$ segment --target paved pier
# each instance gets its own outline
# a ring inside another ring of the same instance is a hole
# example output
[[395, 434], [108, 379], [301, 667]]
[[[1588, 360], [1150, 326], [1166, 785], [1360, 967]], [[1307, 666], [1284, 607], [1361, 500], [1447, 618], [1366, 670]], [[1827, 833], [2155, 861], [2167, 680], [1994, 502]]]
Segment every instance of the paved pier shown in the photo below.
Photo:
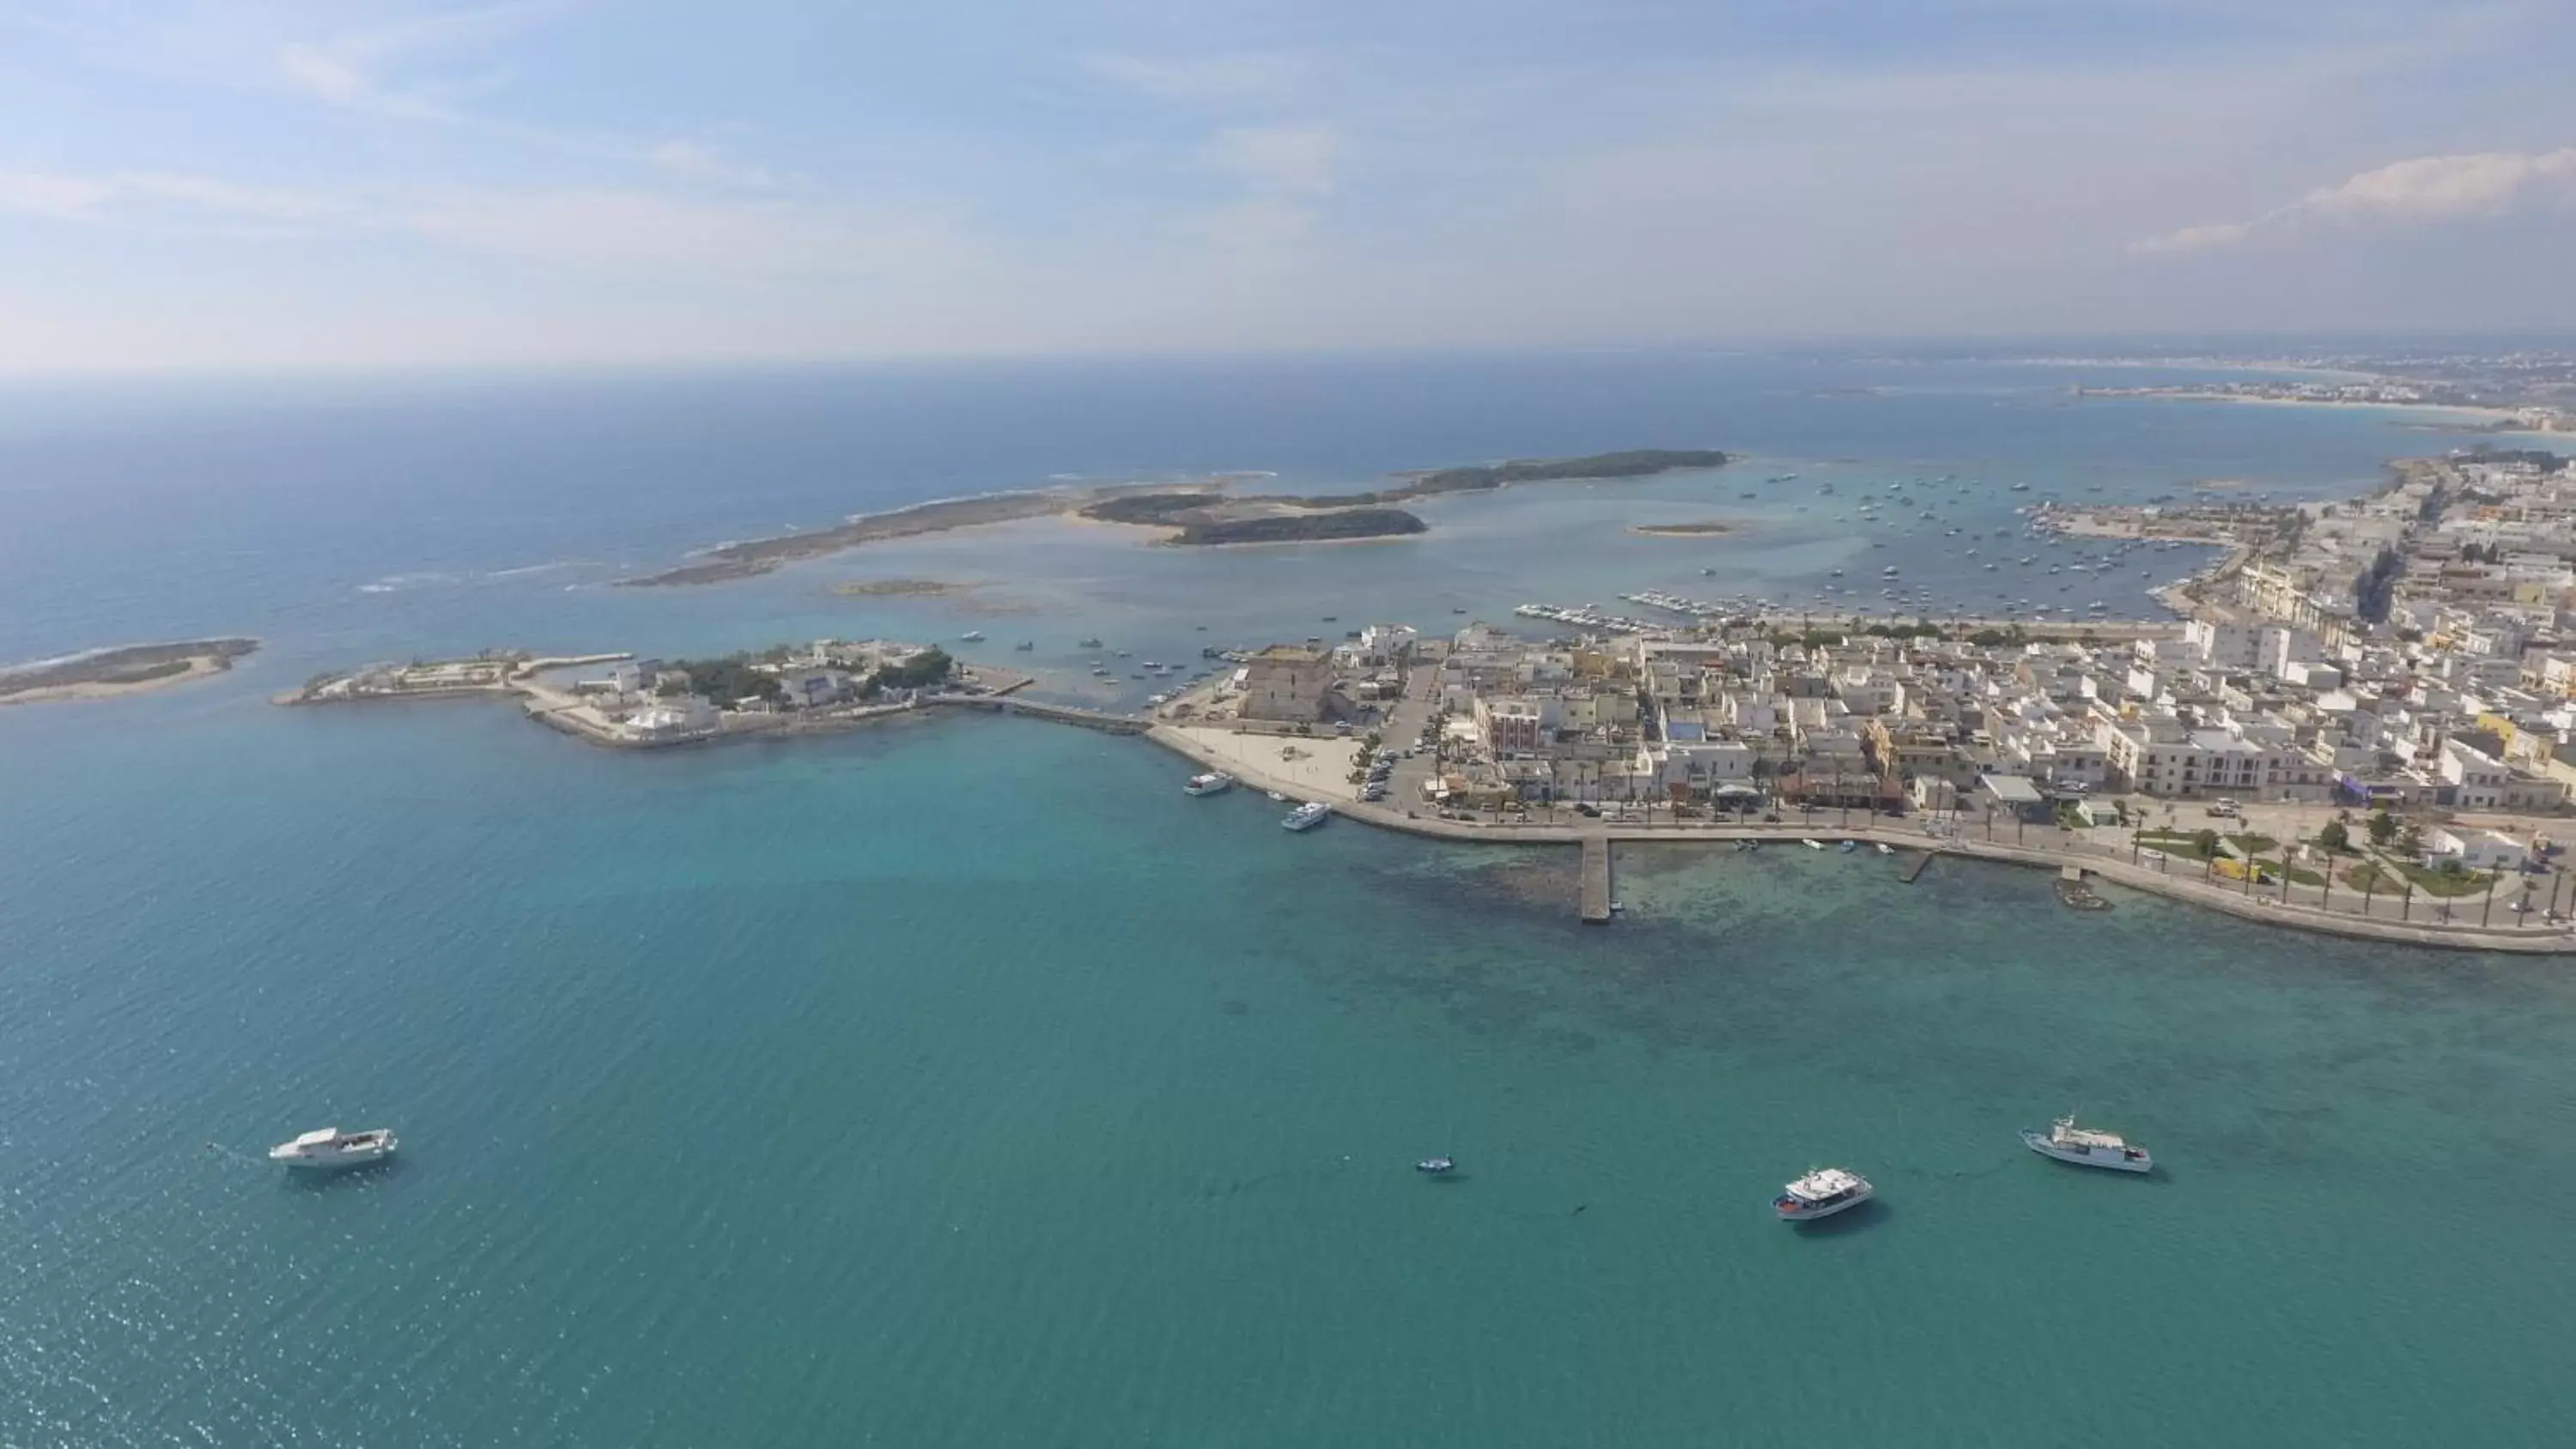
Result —
[[1582, 842], [1581, 919], [1587, 923], [1607, 923], [1611, 918], [1611, 853], [1608, 838], [1598, 835], [1587, 835]]
[[1026, 716], [1118, 734], [1145, 734], [1151, 727], [1151, 721], [1145, 718], [1003, 697], [942, 695], [926, 697], [926, 702], [935, 705], [983, 710], [988, 712]]
[[1908, 863], [1903, 870], [1900, 877], [1901, 882], [1910, 885], [1918, 879], [1938, 852], [1933, 850], [1925, 850]]

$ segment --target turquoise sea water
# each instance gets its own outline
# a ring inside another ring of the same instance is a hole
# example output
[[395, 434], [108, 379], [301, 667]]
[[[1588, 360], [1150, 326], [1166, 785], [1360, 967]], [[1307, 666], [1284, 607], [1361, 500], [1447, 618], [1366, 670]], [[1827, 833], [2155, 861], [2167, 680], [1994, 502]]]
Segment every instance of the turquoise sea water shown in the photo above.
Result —
[[[1574, 925], [1570, 861], [1423, 846], [1344, 825], [1292, 837], [1258, 797], [1182, 798], [1174, 763], [1142, 743], [996, 721], [657, 759], [593, 752], [474, 705], [374, 712], [210, 710], [108, 739], [66, 731], [2, 771], [13, 944], [1, 987], [0, 1438], [14, 1445], [213, 1443], [1611, 1444], [1775, 1441], [1798, 1428], [1925, 1444], [2539, 1442], [2569, 1408], [2565, 1119], [2576, 1106], [2576, 993], [2559, 962], [2445, 957], [2245, 930], [2147, 899], [2094, 918], [2056, 909], [2039, 874], [1946, 862], [1908, 888], [1874, 855], [1633, 853], [1616, 927]], [[289, 1182], [241, 1154], [323, 1120], [401, 1129], [398, 1164], [324, 1186]], [[2030, 1157], [2011, 1132], [2075, 1104], [2151, 1143], [2166, 1166], [2150, 1181], [2087, 1175]], [[1775, 1185], [1820, 1161], [1873, 1174], [1883, 1201], [1816, 1231], [1770, 1221]], [[1462, 1162], [1451, 1182], [1409, 1170], [1432, 1151]]]
[[[0, 710], [0, 1445], [1601, 1444], [1762, 1443], [1818, 1433], [1904, 1444], [2564, 1442], [2569, 1303], [2576, 1000], [2565, 962], [2435, 954], [2263, 932], [2135, 896], [2102, 917], [2057, 909], [2042, 875], [1946, 860], [1909, 888], [1875, 855], [1624, 853], [1615, 926], [1577, 926], [1570, 858], [1436, 846], [1336, 825], [1292, 837], [1258, 796], [1181, 797], [1182, 764], [1143, 743], [1002, 720], [950, 720], [784, 746], [638, 756], [593, 751], [483, 704], [278, 711], [261, 691], [422, 636], [677, 647], [849, 629], [818, 580], [916, 570], [854, 557], [737, 589], [672, 595], [497, 582], [528, 541], [429, 498], [370, 523], [348, 502], [299, 547], [295, 509], [235, 479], [165, 535], [140, 514], [119, 561], [74, 523], [106, 505], [34, 490], [22, 432], [7, 518], [62, 526], [51, 553], [10, 529], [0, 599], [25, 653], [172, 628], [263, 632], [272, 649], [232, 679], [108, 704]], [[1193, 612], [1281, 631], [1365, 582], [1360, 549], [1287, 551], [1249, 587], [1028, 565], [1061, 543], [922, 545], [1034, 578], [1029, 628], [1187, 638]], [[2147, 1181], [2081, 1173], [2030, 1156], [2012, 1132], [2072, 1107], [2151, 1144], [2164, 1166]], [[327, 1184], [283, 1182], [256, 1153], [322, 1122], [400, 1130], [396, 1164]], [[1778, 1183], [1823, 1162], [1869, 1173], [1883, 1200], [1814, 1231], [1770, 1221]], [[637, 555], [701, 543], [713, 504], [646, 489], [635, 506], [668, 522]], [[584, 499], [634, 471], [644, 424], [598, 455], [560, 443]], [[1544, 532], [1601, 508], [1532, 492], [1516, 558], [1551, 559]], [[56, 468], [156, 447], [99, 424], [89, 447], [46, 433]], [[2016, 446], [1951, 419], [1908, 456]], [[271, 454], [306, 434], [215, 410]], [[423, 571], [458, 580], [360, 594], [361, 583]], [[949, 628], [949, 603], [869, 616]], [[1410, 1171], [1428, 1153], [1458, 1157], [1452, 1181]]]

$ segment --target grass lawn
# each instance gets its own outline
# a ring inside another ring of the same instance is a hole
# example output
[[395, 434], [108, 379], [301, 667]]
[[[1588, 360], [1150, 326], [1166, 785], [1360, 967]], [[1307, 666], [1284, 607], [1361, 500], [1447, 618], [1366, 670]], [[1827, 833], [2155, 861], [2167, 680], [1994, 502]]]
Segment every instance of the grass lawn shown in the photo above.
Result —
[[2437, 897], [2452, 898], [2484, 894], [2497, 878], [2491, 873], [2468, 872], [2453, 874], [2409, 864], [2397, 867], [2423, 893]]
[[2142, 831], [2137, 832], [2136, 839], [2142, 847], [2197, 860], [2206, 860], [2211, 857], [2202, 850], [2193, 833], [2169, 831]]
[[2276, 849], [2279, 842], [2271, 837], [2258, 834], [2247, 833], [2225, 835], [2225, 840], [2246, 855], [2256, 855]]

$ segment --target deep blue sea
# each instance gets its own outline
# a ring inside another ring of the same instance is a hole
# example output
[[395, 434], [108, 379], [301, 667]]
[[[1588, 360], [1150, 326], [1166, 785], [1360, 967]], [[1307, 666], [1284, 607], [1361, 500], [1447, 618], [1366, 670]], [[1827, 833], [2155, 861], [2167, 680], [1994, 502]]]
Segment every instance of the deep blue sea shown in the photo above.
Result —
[[[1787, 594], [1882, 552], [1775, 477], [1974, 480], [1941, 526], [2001, 528], [2040, 491], [2118, 501], [2218, 477], [2301, 498], [2367, 485], [2384, 457], [2459, 443], [2396, 414], [2071, 399], [2067, 387], [2163, 375], [1917, 360], [1606, 353], [1580, 357], [815, 371], [660, 377], [27, 386], [0, 393], [0, 660], [180, 634], [255, 633], [268, 647], [227, 678], [119, 701], [0, 709], [0, 1445], [1681, 1445], [1856, 1437], [1894, 1445], [2562, 1443], [2569, 1417], [2576, 993], [2565, 962], [2436, 954], [2270, 933], [2130, 895], [2101, 917], [2060, 911], [2040, 875], [1946, 860], [1908, 887], [1874, 856], [1628, 851], [1616, 926], [1576, 925], [1572, 861], [1545, 851], [1437, 847], [1340, 824], [1292, 837], [1258, 797], [1182, 798], [1178, 763], [1145, 743], [1004, 720], [921, 721], [830, 740], [639, 756], [595, 751], [480, 703], [280, 711], [264, 697], [322, 667], [496, 645], [673, 653], [830, 635], [1030, 637], [1060, 692], [1080, 693], [1080, 634], [1152, 655], [1398, 618], [1429, 626], [1646, 587]], [[1441, 501], [1406, 543], [1188, 554], [1102, 528], [1028, 524], [888, 545], [709, 590], [605, 588], [704, 545], [937, 496], [1091, 479], [1262, 469], [1307, 492], [1442, 463], [1638, 446], [1717, 446], [1752, 456], [1722, 473]], [[2149, 1143], [2164, 1166], [2145, 1181], [2079, 1173], [2024, 1153], [2012, 1131], [2073, 1107]], [[324, 1122], [402, 1132], [394, 1166], [322, 1185], [280, 1180], [258, 1151]], [[1868, 1172], [1882, 1200], [1817, 1232], [1769, 1220], [1779, 1182], [1823, 1162]], [[894, 576], [984, 583], [941, 600], [849, 600], [831, 583]], [[1748, 518], [1744, 536], [1684, 543], [1629, 533], [1637, 520]]]

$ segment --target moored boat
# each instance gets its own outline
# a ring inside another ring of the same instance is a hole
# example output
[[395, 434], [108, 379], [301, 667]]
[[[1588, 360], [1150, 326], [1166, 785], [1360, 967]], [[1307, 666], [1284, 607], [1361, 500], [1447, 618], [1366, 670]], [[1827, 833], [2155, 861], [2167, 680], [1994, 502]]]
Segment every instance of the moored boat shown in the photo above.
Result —
[[1331, 814], [1331, 805], [1322, 801], [1313, 801], [1300, 805], [1281, 821], [1283, 828], [1295, 832], [1303, 832], [1321, 824]]
[[1217, 794], [1229, 789], [1236, 783], [1235, 778], [1222, 772], [1210, 772], [1191, 776], [1185, 784], [1185, 793], [1191, 796], [1201, 796]]
[[2064, 1163], [2110, 1170], [2143, 1173], [2152, 1170], [2152, 1157], [2144, 1147], [2129, 1143], [2117, 1134], [2079, 1127], [2071, 1114], [2055, 1120], [2047, 1133], [2025, 1128], [2019, 1135], [2029, 1149]]
[[1812, 850], [1822, 851], [1825, 847], [1819, 840], [1812, 838], [1804, 838], [1801, 842], [1804, 846]]
[[382, 1160], [394, 1154], [397, 1143], [393, 1132], [382, 1128], [346, 1134], [333, 1127], [311, 1130], [268, 1150], [270, 1160], [296, 1170], [327, 1170], [357, 1166]]
[[1874, 1188], [1865, 1178], [1843, 1169], [1826, 1168], [1814, 1171], [1786, 1185], [1783, 1192], [1773, 1199], [1773, 1207], [1781, 1220], [1795, 1222], [1821, 1219], [1860, 1205], [1874, 1197]]

